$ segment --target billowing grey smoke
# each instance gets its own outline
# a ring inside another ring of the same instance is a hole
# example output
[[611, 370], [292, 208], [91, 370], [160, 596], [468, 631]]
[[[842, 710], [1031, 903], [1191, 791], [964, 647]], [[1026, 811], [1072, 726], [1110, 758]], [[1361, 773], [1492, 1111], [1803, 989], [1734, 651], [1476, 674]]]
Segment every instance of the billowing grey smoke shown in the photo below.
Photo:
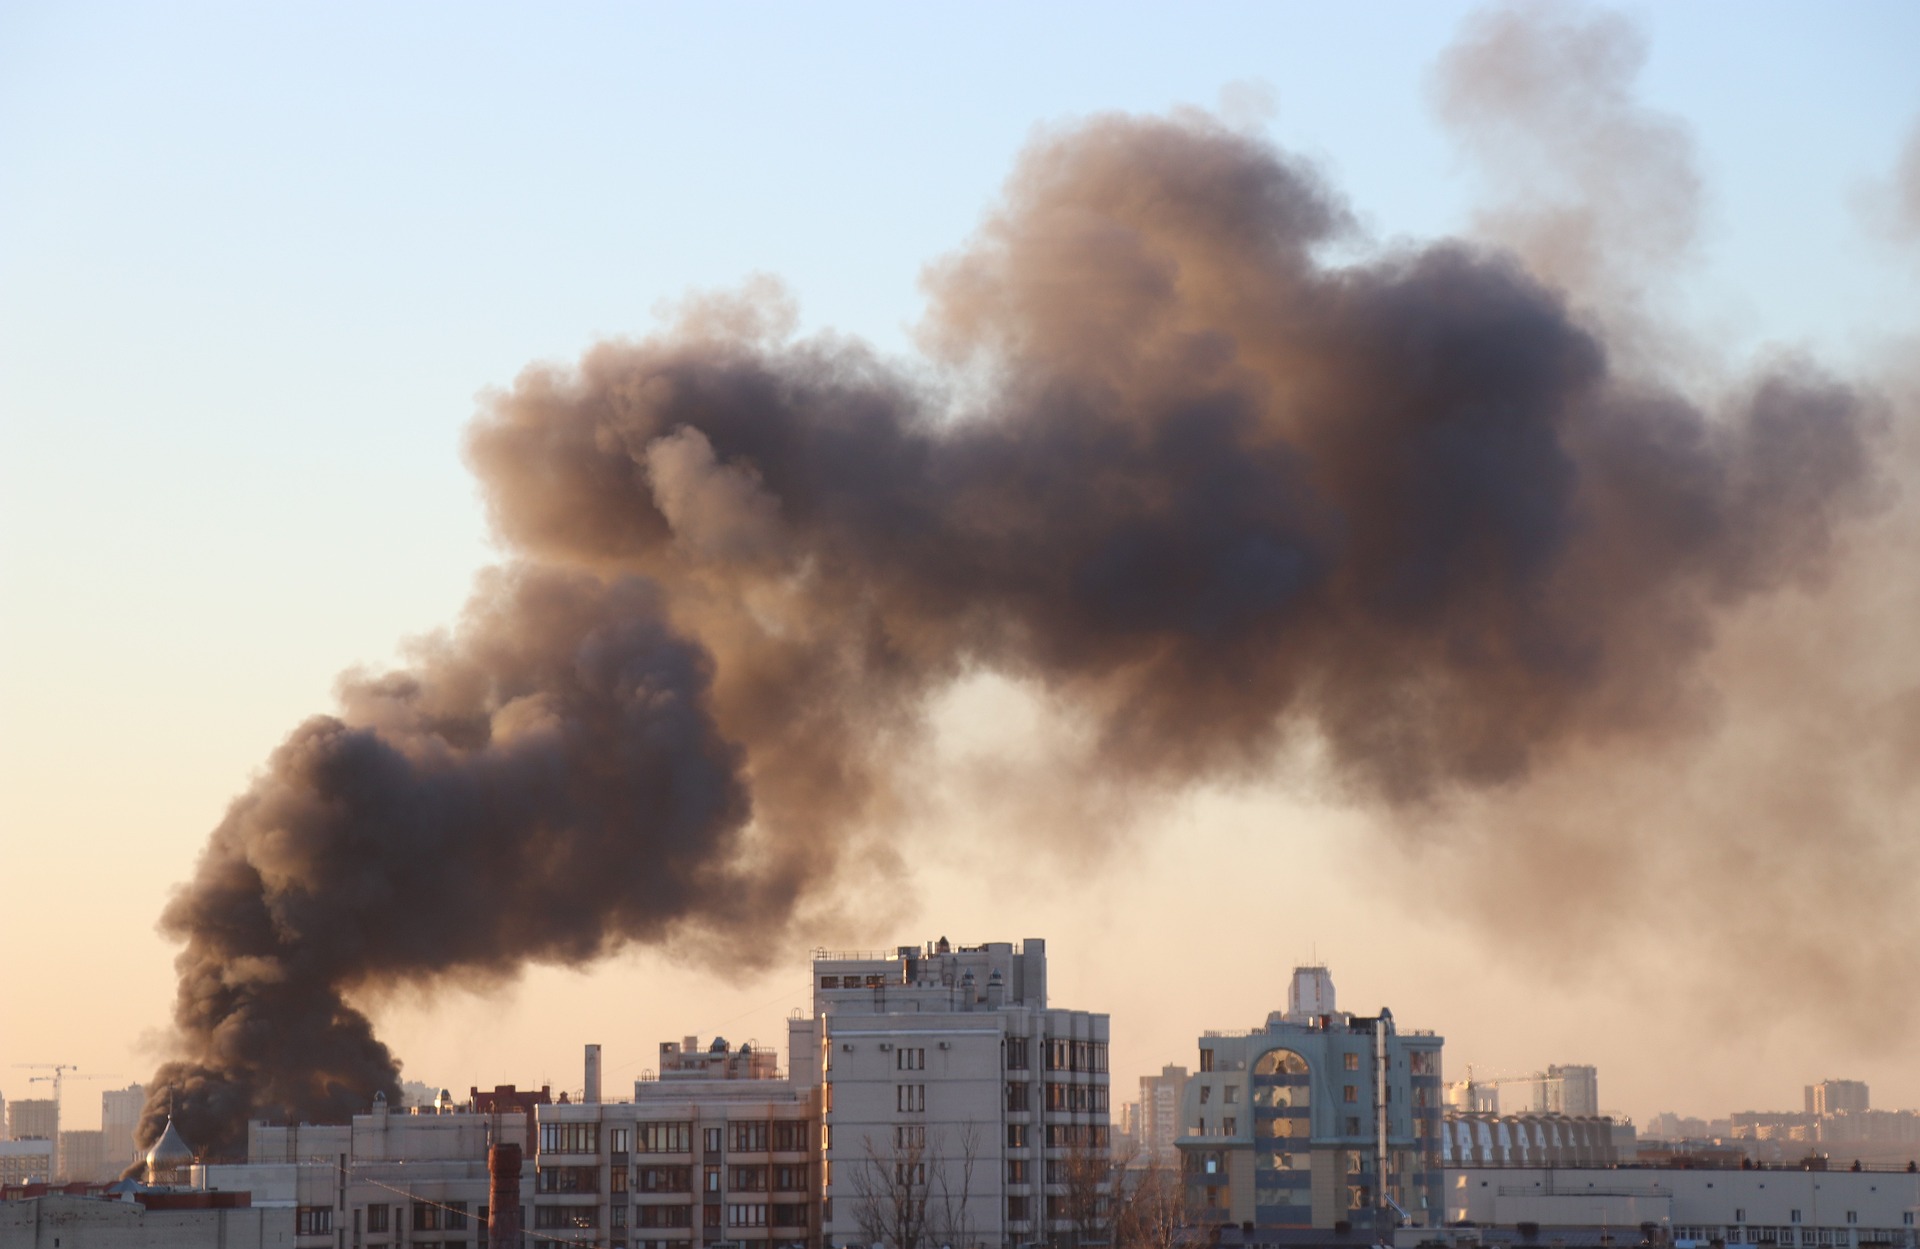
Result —
[[575, 368], [533, 368], [484, 408], [469, 438], [496, 532], [522, 562], [484, 578], [460, 632], [422, 648], [408, 671], [346, 681], [341, 714], [299, 728], [228, 816], [164, 924], [186, 941], [178, 1015], [183, 1058], [156, 1079], [155, 1110], [176, 1092], [196, 1145], [231, 1149], [246, 1114], [333, 1118], [394, 1087], [396, 1064], [345, 999], [354, 989], [537, 961], [569, 962], [693, 929], [764, 939], [837, 879], [845, 853], [895, 810], [890, 781], [938, 691], [981, 668], [1022, 678], [1094, 727], [1100, 765], [1129, 783], [1161, 789], [1260, 773], [1287, 744], [1311, 741], [1349, 792], [1405, 807], [1517, 780], [1571, 751], [1677, 732], [1696, 710], [1697, 663], [1731, 607], [1822, 571], [1838, 526], [1870, 498], [1871, 407], [1845, 385], [1796, 365], [1758, 376], [1719, 411], [1610, 369], [1608, 345], [1508, 255], [1449, 242], [1341, 267], [1319, 259], [1348, 218], [1324, 185], [1265, 143], [1199, 118], [1102, 118], [1038, 140], [975, 241], [929, 270], [928, 371], [906, 372], [841, 339], [793, 341], [771, 296], [713, 303], [656, 338], [594, 347]]

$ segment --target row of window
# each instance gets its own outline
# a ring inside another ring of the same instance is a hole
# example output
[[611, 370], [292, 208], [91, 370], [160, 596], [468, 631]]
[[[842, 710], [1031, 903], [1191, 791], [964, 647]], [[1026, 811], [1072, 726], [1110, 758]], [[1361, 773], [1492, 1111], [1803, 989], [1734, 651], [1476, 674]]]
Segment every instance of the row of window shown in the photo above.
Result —
[[1108, 1071], [1108, 1044], [1103, 1042], [1062, 1039], [1049, 1039], [1045, 1045], [1046, 1069], [1080, 1072], [1103, 1073]]
[[[1075, 1217], [1071, 1198], [1063, 1195], [1047, 1195], [1043, 1201], [1047, 1220], [1056, 1221], [1068, 1220]], [[1007, 1199], [1007, 1219], [1011, 1222], [1025, 1222], [1032, 1219], [1035, 1207], [1032, 1198], [1024, 1195], [1009, 1195]]]
[[[803, 1120], [733, 1121], [724, 1128], [710, 1127], [703, 1134], [704, 1152], [715, 1155], [725, 1149], [736, 1153], [802, 1152], [809, 1148], [809, 1124]], [[641, 1153], [692, 1153], [693, 1125], [686, 1121], [657, 1121], [610, 1129], [609, 1140], [613, 1153], [625, 1154], [631, 1145]], [[559, 1122], [540, 1124], [540, 1152], [544, 1154], [599, 1154], [600, 1123], [572, 1123]]]
[[[805, 1227], [809, 1225], [809, 1208], [806, 1202], [770, 1203], [708, 1203], [701, 1206], [701, 1226], [708, 1228], [723, 1226], [737, 1228], [780, 1227]], [[632, 1209], [633, 1226], [645, 1229], [691, 1228], [694, 1209], [690, 1204], [669, 1206], [639, 1206]], [[618, 1205], [611, 1207], [612, 1226], [625, 1227], [629, 1216], [628, 1206]], [[536, 1218], [536, 1227], [594, 1226], [598, 1223], [558, 1222], [543, 1223]], [[556, 1219], [572, 1217], [581, 1211], [576, 1208], [550, 1208], [567, 1211], [565, 1215], [555, 1214]], [[540, 1207], [536, 1215], [544, 1215], [549, 1208]], [[587, 1208], [586, 1213], [597, 1218], [596, 1211]]]
[[[1049, 1185], [1063, 1185], [1071, 1183], [1072, 1161], [1062, 1159], [1049, 1159], [1044, 1162], [1045, 1183]], [[1021, 1159], [1011, 1159], [1006, 1161], [1006, 1180], [1008, 1184], [1030, 1184], [1033, 1170], [1031, 1162]]]
[[1105, 1113], [1109, 1111], [1109, 1089], [1105, 1084], [1073, 1084], [1050, 1082], [1045, 1085], [1046, 1095], [1046, 1108], [1050, 1111]]
[[883, 987], [887, 981], [885, 976], [878, 974], [866, 975], [824, 975], [820, 977], [820, 989], [855, 989], [863, 987], [874, 988]]

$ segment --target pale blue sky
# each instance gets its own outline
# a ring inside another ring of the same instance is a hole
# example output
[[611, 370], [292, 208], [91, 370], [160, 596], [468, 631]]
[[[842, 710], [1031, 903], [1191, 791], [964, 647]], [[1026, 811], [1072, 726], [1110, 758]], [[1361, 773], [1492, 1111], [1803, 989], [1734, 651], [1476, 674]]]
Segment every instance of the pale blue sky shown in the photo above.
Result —
[[[12, 1000], [63, 994], [71, 976], [128, 975], [84, 1036], [56, 1019], [0, 1019], [0, 1092], [21, 1096], [8, 1063], [48, 1059], [141, 1074], [126, 1034], [164, 1020], [169, 952], [150, 932], [167, 884], [184, 876], [222, 805], [298, 717], [326, 707], [332, 675], [452, 616], [488, 551], [457, 441], [480, 389], [506, 384], [528, 360], [570, 357], [600, 335], [644, 333], [661, 301], [768, 271], [792, 285], [809, 327], [834, 327], [904, 352], [922, 265], [965, 239], [1034, 128], [1098, 111], [1216, 105], [1233, 83], [1271, 92], [1270, 136], [1318, 163], [1377, 237], [1427, 237], [1463, 227], [1475, 189], [1427, 105], [1431, 67], [1471, 6], [1452, 4], [640, 5], [0, 4], [0, 813], [12, 879], [45, 882], [0, 904], [0, 950], [59, 952]], [[1920, 116], [1920, 4], [1697, 4], [1628, 7], [1652, 39], [1641, 97], [1691, 128], [1708, 191], [1703, 268], [1686, 283], [1688, 311], [1741, 354], [1786, 341], [1848, 366], [1916, 326], [1915, 263], [1877, 245], [1855, 211]], [[638, 1047], [719, 1021], [663, 1014], [639, 1024]], [[1181, 1056], [1156, 1040], [1125, 1059], [1141, 1068]], [[1238, 1021], [1180, 1018], [1176, 1033]]]

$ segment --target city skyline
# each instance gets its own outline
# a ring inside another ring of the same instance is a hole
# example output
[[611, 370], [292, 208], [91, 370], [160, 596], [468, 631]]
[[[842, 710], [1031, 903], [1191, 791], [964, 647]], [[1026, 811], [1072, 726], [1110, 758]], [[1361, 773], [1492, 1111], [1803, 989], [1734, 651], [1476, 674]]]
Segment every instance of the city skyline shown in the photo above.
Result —
[[[1515, 243], [1513, 183], [1543, 171], [1479, 150], [1442, 81], [1484, 31], [1467, 6], [1424, 7], [1377, 33], [1363, 16], [1222, 7], [1204, 29], [1157, 16], [1136, 30], [1090, 29], [1087, 9], [1036, 17], [1029, 43], [1000, 49], [959, 15], [847, 15], [806, 36], [763, 22], [587, 9], [554, 26], [504, 12], [458, 21], [345, 10], [223, 24], [210, 7], [158, 25], [131, 6], [10, 11], [0, 121], [19, 157], [0, 185], [6, 485], [4, 821], [14, 884], [0, 932], [23, 959], [0, 1028], [0, 1094], [33, 1097], [22, 1063], [69, 1063], [116, 1086], [148, 1081], [167, 1051], [175, 947], [152, 927], [223, 813], [302, 718], [332, 708], [338, 673], [389, 666], [401, 641], [453, 623], [478, 569], [502, 556], [460, 449], [470, 422], [535, 360], [566, 365], [604, 339], [654, 334], [658, 307], [773, 276], [797, 299], [801, 329], [853, 335], [925, 378], [909, 328], [927, 314], [915, 280], [974, 238], [1024, 149], [1114, 109], [1152, 120], [1200, 106], [1227, 131], [1304, 159], [1360, 223], [1330, 264], [1455, 236]], [[696, 934], [562, 968], [497, 965], [353, 994], [414, 1078], [439, 1086], [563, 1083], [582, 1041], [604, 1043], [613, 1088], [683, 1030], [776, 1040], [806, 990], [805, 951], [1010, 932], [1047, 938], [1064, 998], [1112, 1013], [1115, 1083], [1191, 1060], [1199, 1031], [1253, 1026], [1281, 1004], [1293, 965], [1324, 960], [1355, 1011], [1382, 1005], [1449, 1037], [1447, 1075], [1597, 1065], [1603, 1109], [1700, 1115], [1794, 1107], [1805, 1084], [1862, 1079], [1880, 1106], [1920, 1106], [1920, 1080], [1901, 1059], [1911, 985], [1912, 803], [1875, 770], [1906, 765], [1900, 702], [1866, 705], [1865, 688], [1920, 689], [1897, 628], [1916, 586], [1845, 562], [1733, 620], [1702, 664], [1701, 722], [1605, 771], [1553, 770], [1407, 816], [1318, 772], [1312, 746], [1264, 769], [1141, 795], [1079, 773], [1032, 775], [1063, 727], [1017, 678], [981, 672], [940, 692], [893, 820], [770, 946], [704, 954]], [[1910, 11], [1868, 5], [1824, 16], [1781, 7], [1738, 27], [1701, 12], [1551, 11], [1626, 59], [1616, 119], [1702, 185], [1693, 239], [1601, 238], [1656, 250], [1631, 291], [1592, 285], [1626, 357], [1710, 408], [1783, 347], [1879, 397], [1896, 441], [1879, 449], [1897, 527], [1912, 424], [1915, 248], [1899, 243], [1901, 153], [1919, 151], [1920, 98], [1894, 51], [1920, 35]], [[1819, 834], [1690, 840], [1689, 826], [1738, 822], [1751, 799]], [[682, 41], [743, 70], [723, 91], [661, 52]], [[1036, 75], [1086, 39], [1137, 74], [1093, 67]], [[952, 66], [968, 54], [1015, 80], [990, 100]], [[880, 72], [892, 47], [941, 72], [914, 85]], [[1806, 763], [1805, 810], [1744, 792], [1795, 778]], [[530, 65], [540, 87], [509, 103], [497, 88]], [[646, 49], [646, 72], [628, 73], [613, 48]], [[874, 109], [861, 68], [901, 107]], [[842, 72], [809, 74], [795, 46]], [[1511, 823], [1554, 833], [1489, 840]]]

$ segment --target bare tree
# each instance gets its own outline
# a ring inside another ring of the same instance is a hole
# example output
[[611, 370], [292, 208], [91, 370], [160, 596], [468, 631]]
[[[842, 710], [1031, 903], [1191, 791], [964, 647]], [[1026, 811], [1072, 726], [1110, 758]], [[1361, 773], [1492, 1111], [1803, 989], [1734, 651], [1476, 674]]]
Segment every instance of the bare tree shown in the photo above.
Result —
[[[933, 1161], [932, 1175], [937, 1199], [931, 1226], [933, 1235], [942, 1249], [971, 1249], [976, 1240], [971, 1205], [975, 1168], [981, 1154], [979, 1124], [969, 1120], [961, 1126], [954, 1142], [954, 1151], [949, 1153], [944, 1150]], [[941, 1133], [940, 1144], [945, 1145], [947, 1134]]]
[[1179, 1169], [1155, 1155], [1139, 1166], [1121, 1165], [1114, 1169], [1112, 1226], [1114, 1249], [1171, 1249], [1182, 1240], [1186, 1222], [1184, 1178]]
[[928, 1249], [929, 1186], [925, 1129], [923, 1125], [894, 1125], [892, 1145], [877, 1144], [870, 1133], [865, 1140], [861, 1164], [855, 1168], [852, 1185], [855, 1199], [854, 1218], [867, 1245], [884, 1245], [892, 1249]]
[[1104, 1142], [1095, 1143], [1090, 1133], [1075, 1135], [1066, 1157], [1062, 1160], [1060, 1180], [1065, 1186], [1062, 1215], [1072, 1225], [1069, 1234], [1072, 1249], [1095, 1249], [1112, 1244], [1114, 1204], [1112, 1200], [1114, 1164], [1112, 1153]]

